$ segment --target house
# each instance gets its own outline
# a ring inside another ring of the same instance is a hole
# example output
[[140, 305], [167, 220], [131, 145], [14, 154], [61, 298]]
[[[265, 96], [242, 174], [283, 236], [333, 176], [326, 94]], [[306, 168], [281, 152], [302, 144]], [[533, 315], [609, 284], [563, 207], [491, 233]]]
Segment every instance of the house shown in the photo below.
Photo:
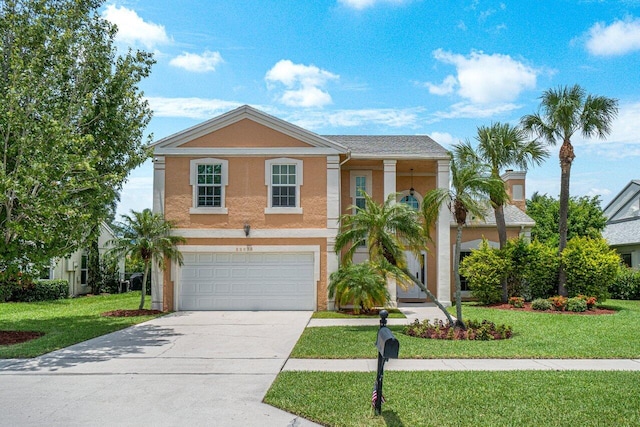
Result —
[[[67, 257], [53, 260], [49, 272], [41, 278], [66, 280], [69, 284], [69, 294], [73, 296], [90, 293], [91, 289], [87, 284], [88, 270], [88, 249], [80, 249]], [[98, 239], [99, 253], [101, 257], [106, 253], [109, 247], [108, 242], [116, 237], [114, 233], [106, 223], [102, 222], [100, 225], [100, 234]], [[124, 280], [125, 266], [124, 256], [118, 259], [118, 269], [120, 280]]]
[[640, 266], [640, 180], [633, 180], [604, 208], [604, 214], [607, 220], [603, 234], [609, 245], [619, 253], [624, 263], [630, 267], [637, 268]]
[[[334, 308], [327, 295], [329, 277], [340, 265], [334, 249], [341, 214], [362, 203], [361, 189], [381, 203], [390, 194], [397, 193], [398, 201], [418, 208], [424, 194], [433, 188], [449, 188], [449, 156], [446, 150], [427, 136], [322, 136], [247, 106], [243, 106], [154, 143], [154, 186], [153, 209], [175, 223], [174, 233], [187, 239], [179, 248], [185, 258], [182, 267], [173, 261], [164, 272], [153, 270], [152, 308], [167, 310], [321, 310]], [[419, 259], [409, 259], [411, 267], [443, 304], [451, 304], [453, 243], [455, 239], [447, 209], [443, 205], [441, 213], [443, 220], [436, 223], [433, 242]], [[472, 224], [464, 233], [468, 250], [484, 236], [496, 242], [497, 233], [490, 221]], [[525, 232], [533, 223], [516, 207], [512, 208], [519, 213], [508, 216], [510, 237]], [[390, 285], [391, 299], [425, 300], [416, 289], [401, 291]], [[506, 185], [515, 196], [524, 196], [524, 176], [515, 172]], [[361, 248], [355, 256], [356, 260], [366, 259], [366, 248]]]

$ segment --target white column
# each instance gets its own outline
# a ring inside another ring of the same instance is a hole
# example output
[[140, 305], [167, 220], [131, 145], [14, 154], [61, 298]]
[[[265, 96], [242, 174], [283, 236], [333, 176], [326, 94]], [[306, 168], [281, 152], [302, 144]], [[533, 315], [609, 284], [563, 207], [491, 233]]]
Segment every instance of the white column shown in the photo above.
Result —
[[162, 156], [156, 156], [153, 160], [154, 169], [153, 186], [153, 213], [164, 213], [165, 184], [165, 158]]
[[[444, 306], [451, 306], [451, 261], [450, 226], [450, 215], [446, 203], [440, 207], [439, 218], [436, 225], [436, 242], [437, 264], [437, 298]], [[438, 160], [437, 165], [437, 188], [449, 189], [449, 160]]]
[[[329, 279], [331, 274], [339, 269], [339, 258], [335, 251], [335, 241], [339, 228], [340, 204], [340, 173], [339, 156], [327, 156], [327, 228], [330, 234], [327, 240], [326, 281], [327, 291], [329, 287]], [[327, 296], [327, 310], [335, 310], [335, 301], [331, 299]]]
[[[386, 201], [389, 196], [397, 192], [396, 183], [396, 172], [397, 160], [383, 160], [384, 180], [384, 201]], [[395, 277], [387, 277], [387, 286], [390, 297], [388, 303], [390, 307], [397, 307], [397, 285]]]
[[[157, 156], [153, 158], [154, 168], [153, 191], [153, 213], [164, 213], [165, 183], [165, 158], [162, 156]], [[151, 270], [151, 309], [156, 310], [163, 310], [163, 271], [157, 267], [157, 264], [154, 259]]]

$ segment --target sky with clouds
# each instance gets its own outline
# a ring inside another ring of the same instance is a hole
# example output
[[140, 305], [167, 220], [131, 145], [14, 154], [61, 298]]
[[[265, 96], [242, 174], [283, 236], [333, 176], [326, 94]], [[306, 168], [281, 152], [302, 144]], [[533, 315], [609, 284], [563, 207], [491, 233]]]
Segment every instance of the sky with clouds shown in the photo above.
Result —
[[[118, 26], [117, 47], [153, 51], [157, 62], [150, 77], [140, 84], [155, 114], [148, 129], [155, 141], [244, 104], [250, 105], [320, 134], [427, 134], [446, 147], [463, 140], [474, 140], [478, 126], [499, 122], [517, 123], [522, 116], [536, 111], [543, 90], [578, 83], [590, 93], [619, 99], [619, 114], [606, 141], [573, 138], [576, 153], [571, 180], [571, 195], [600, 195], [604, 206], [632, 179], [640, 179], [640, 0], [526, 0], [515, 2], [472, 0], [447, 1], [425, 0], [217, 0], [213, 2], [205, 0], [125, 0], [106, 3], [101, 15]], [[133, 172], [123, 191], [118, 213], [151, 207], [152, 167], [149, 161]], [[527, 197], [536, 191], [558, 197], [560, 176], [556, 147], [550, 147], [551, 156], [544, 165], [528, 171]]]

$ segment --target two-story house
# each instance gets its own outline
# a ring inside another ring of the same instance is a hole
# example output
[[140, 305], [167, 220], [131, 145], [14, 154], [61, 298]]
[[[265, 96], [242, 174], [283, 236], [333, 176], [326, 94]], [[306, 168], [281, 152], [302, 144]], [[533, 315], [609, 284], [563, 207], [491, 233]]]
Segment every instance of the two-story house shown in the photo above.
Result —
[[[154, 209], [176, 224], [175, 233], [186, 238], [186, 243], [179, 248], [184, 255], [184, 265], [171, 263], [164, 273], [154, 271], [152, 307], [166, 310], [321, 310], [333, 307], [327, 296], [329, 277], [340, 265], [334, 249], [341, 214], [363, 202], [360, 189], [365, 191], [381, 203], [389, 194], [398, 193], [398, 201], [419, 208], [423, 194], [432, 189], [449, 187], [449, 157], [447, 151], [427, 136], [322, 136], [247, 106], [243, 106], [154, 143]], [[411, 267], [442, 303], [451, 304], [451, 271], [454, 237], [451, 232], [451, 218], [443, 205], [440, 220], [435, 226], [433, 242], [418, 259], [411, 259]], [[510, 236], [528, 231], [534, 223], [515, 206], [506, 210]], [[471, 223], [468, 244], [485, 236], [497, 241], [495, 226], [490, 222]], [[391, 298], [424, 299], [418, 289], [397, 292], [394, 285]], [[524, 196], [524, 177], [518, 174], [507, 188]], [[357, 257], [367, 258], [364, 247]]]

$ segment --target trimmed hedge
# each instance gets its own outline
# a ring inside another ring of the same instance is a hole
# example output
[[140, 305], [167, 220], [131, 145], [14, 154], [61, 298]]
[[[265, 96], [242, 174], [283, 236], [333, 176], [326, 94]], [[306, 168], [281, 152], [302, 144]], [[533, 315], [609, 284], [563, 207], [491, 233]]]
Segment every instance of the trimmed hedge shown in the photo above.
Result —
[[31, 302], [64, 299], [69, 297], [69, 283], [65, 280], [36, 280], [32, 283], [26, 284], [14, 288], [10, 300], [16, 302]]
[[564, 263], [567, 281], [566, 286], [570, 298], [582, 294], [582, 295], [595, 296], [600, 303], [609, 297], [608, 287], [615, 281], [619, 268], [620, 258], [616, 251], [609, 248], [607, 242], [603, 239], [593, 239], [586, 237], [573, 237], [568, 243], [562, 254], [562, 262]]

